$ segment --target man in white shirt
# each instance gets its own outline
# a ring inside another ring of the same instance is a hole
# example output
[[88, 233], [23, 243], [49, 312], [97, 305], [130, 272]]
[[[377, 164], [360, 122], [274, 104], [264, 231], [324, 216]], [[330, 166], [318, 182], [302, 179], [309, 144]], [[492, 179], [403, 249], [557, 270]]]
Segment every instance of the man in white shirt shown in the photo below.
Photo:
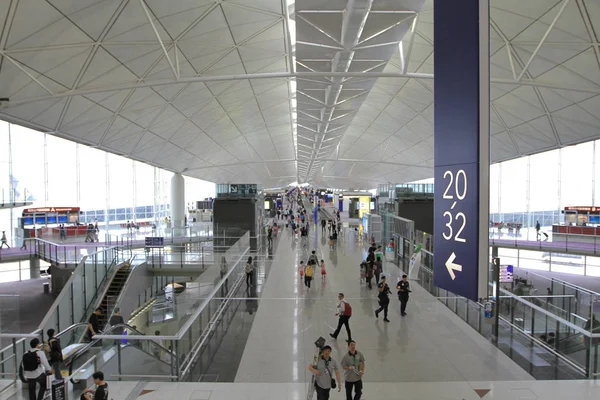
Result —
[[[24, 378], [27, 379], [29, 391], [29, 399], [32, 400], [43, 400], [45, 393], [47, 389], [46, 384], [46, 375], [48, 374], [52, 375], [53, 371], [43, 351], [40, 350], [40, 340], [37, 338], [33, 338], [30, 342], [31, 349], [23, 355], [23, 368]], [[39, 382], [40, 387], [36, 398], [36, 387]]]
[[334, 333], [330, 333], [330, 335], [333, 339], [337, 339], [338, 336], [342, 327], [345, 326], [348, 337], [347, 342], [352, 342], [351, 331], [349, 325], [349, 320], [351, 316], [348, 314], [347, 303], [344, 299], [344, 294], [339, 292], [338, 297], [339, 302], [336, 309], [337, 311], [335, 315], [339, 317], [338, 321], [338, 325]]

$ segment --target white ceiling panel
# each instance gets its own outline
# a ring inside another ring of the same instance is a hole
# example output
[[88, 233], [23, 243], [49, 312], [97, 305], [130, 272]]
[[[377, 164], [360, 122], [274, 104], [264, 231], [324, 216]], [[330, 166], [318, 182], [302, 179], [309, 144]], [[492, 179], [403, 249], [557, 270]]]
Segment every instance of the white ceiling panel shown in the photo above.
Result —
[[[331, 187], [373, 188], [377, 182], [404, 182], [433, 176], [433, 0], [296, 0], [289, 25], [282, 0], [180, 0], [172, 3], [159, 0], [18, 0], [0, 1], [0, 96], [11, 100], [0, 106], [0, 118], [192, 176], [217, 182], [256, 182], [274, 186], [306, 181]], [[491, 151], [493, 162], [600, 138], [600, 6], [596, 0], [560, 0], [491, 0], [491, 70], [492, 74]], [[403, 75], [396, 77], [330, 76], [331, 72], [350, 74], [382, 72]], [[319, 76], [296, 76], [296, 72], [313, 72]]]

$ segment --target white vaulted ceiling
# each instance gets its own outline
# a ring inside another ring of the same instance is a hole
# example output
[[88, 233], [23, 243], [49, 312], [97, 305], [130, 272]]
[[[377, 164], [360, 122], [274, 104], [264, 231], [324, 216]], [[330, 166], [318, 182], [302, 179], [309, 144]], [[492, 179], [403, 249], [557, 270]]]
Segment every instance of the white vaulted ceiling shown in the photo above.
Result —
[[[188, 175], [215, 182], [257, 182], [271, 187], [306, 181], [329, 187], [373, 188], [377, 183], [404, 182], [433, 176], [433, 0], [297, 0], [295, 4], [280, 0], [0, 0], [0, 97], [11, 101], [0, 104], [0, 118]], [[491, 0], [492, 160], [496, 162], [600, 138], [600, 3], [596, 0]], [[367, 75], [382, 72], [386, 78]]]

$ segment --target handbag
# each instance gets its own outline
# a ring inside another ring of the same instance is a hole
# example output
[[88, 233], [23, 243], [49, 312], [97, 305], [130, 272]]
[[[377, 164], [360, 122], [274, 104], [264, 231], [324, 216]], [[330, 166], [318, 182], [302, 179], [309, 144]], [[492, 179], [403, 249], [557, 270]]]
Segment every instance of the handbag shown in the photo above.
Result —
[[329, 362], [327, 361], [325, 361], [325, 364], [326, 368], [330, 375], [331, 379], [331, 387], [332, 389], [336, 389], [337, 385], [335, 380], [332, 375], [330, 370], [329, 369]]

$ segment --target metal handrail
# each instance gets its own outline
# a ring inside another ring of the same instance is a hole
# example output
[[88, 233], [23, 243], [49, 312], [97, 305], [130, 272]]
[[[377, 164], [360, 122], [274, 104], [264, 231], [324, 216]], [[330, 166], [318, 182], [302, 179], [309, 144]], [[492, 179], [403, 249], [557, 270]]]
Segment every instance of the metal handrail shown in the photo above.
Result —
[[564, 362], [568, 364], [573, 368], [584, 374], [585, 374], [585, 369], [575, 363], [568, 358], [561, 354], [555, 349], [551, 347], [546, 343], [536, 337], [532, 335], [528, 335], [523, 329], [512, 323], [500, 315], [499, 318], [510, 326], [511, 328], [516, 330], [528, 339], [536, 343], [554, 356], [559, 358]]
[[[186, 321], [175, 335], [158, 336], [134, 335], [128, 336], [128, 338], [138, 340], [151, 340], [155, 339], [166, 340], [178, 340], [182, 339], [191, 326], [197, 319], [215, 296], [219, 292], [226, 281], [236, 268], [242, 261], [250, 249], [248, 245], [241, 254], [235, 264], [229, 270], [225, 276], [218, 282], [210, 293], [203, 300], [199, 307], [195, 311]], [[104, 339], [118, 339], [122, 337], [113, 335], [102, 335], [96, 335], [95, 338]], [[247, 232], [240, 240], [245, 236], [250, 234]]]
[[600, 300], [600, 293], [591, 290], [563, 280], [556, 278], [549, 278], [543, 275], [527, 270], [527, 274], [529, 274], [552, 281], [558, 282], [565, 285], [591, 295], [596, 295]]
[[241, 284], [243, 280], [243, 275], [240, 275], [232, 287], [225, 299], [220, 305], [215, 316], [209, 322], [209, 328], [204, 331], [201, 336], [199, 343], [195, 345], [195, 349], [192, 354], [185, 358], [182, 364], [188, 364], [180, 374], [181, 377], [184, 377], [188, 372], [192, 365], [193, 360], [195, 360], [198, 354], [203, 347], [213, 329], [214, 324], [212, 320], [217, 321], [220, 317], [225, 309], [229, 304], [234, 294], [237, 290]]

